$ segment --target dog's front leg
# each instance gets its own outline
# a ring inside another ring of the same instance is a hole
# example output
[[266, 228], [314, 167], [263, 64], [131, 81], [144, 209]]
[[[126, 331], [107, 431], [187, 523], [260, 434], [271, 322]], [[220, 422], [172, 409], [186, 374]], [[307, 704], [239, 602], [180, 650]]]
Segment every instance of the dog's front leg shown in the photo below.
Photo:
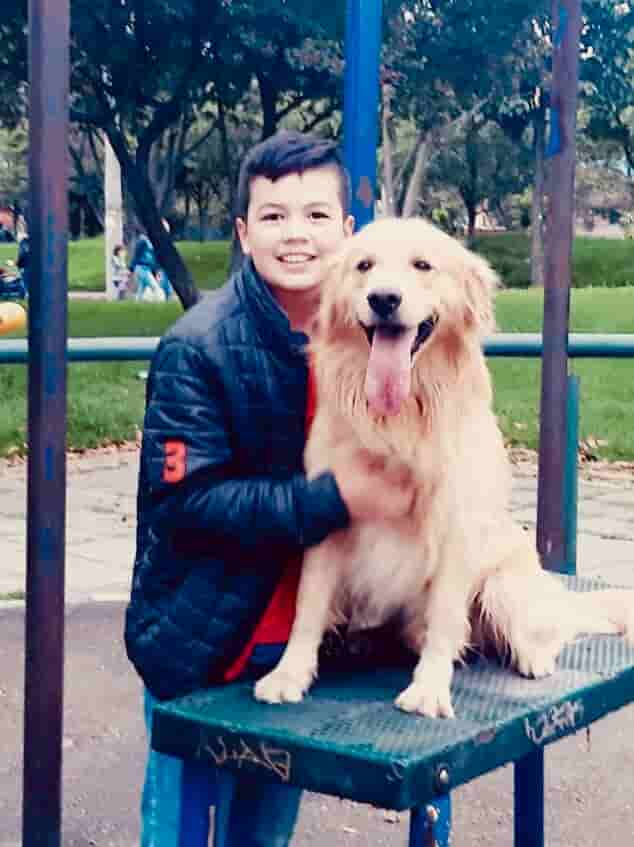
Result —
[[319, 648], [326, 630], [330, 624], [333, 598], [340, 578], [339, 557], [330, 538], [304, 555], [294, 622], [286, 649], [278, 665], [256, 683], [254, 693], [256, 699], [269, 703], [300, 702], [316, 675]]
[[454, 576], [450, 582], [439, 573], [432, 586], [424, 614], [415, 616], [407, 628], [409, 640], [420, 653], [411, 684], [396, 698], [396, 705], [405, 711], [417, 713], [431, 717], [454, 717], [450, 688], [453, 674], [453, 662], [460, 657], [465, 644], [468, 630], [467, 607], [467, 593], [462, 586], [458, 591]]

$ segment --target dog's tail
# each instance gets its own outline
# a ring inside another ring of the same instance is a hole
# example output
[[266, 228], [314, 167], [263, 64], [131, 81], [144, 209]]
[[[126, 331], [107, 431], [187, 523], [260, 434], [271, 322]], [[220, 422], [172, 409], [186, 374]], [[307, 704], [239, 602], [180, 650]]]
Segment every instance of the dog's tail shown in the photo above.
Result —
[[577, 628], [577, 634], [617, 634], [625, 636], [630, 642], [634, 644], [634, 591], [623, 589], [599, 589], [582, 592], [568, 592], [566, 596], [570, 598], [578, 619]]
[[602, 589], [583, 591], [568, 590], [561, 579], [541, 568], [535, 552], [528, 546], [524, 549], [515, 552], [511, 561], [504, 563], [484, 579], [476, 599], [479, 622], [475, 630], [484, 635], [490, 644], [491, 640], [498, 655], [506, 657], [527, 676], [539, 676], [552, 672], [555, 658], [565, 644], [580, 636], [600, 634], [625, 636], [634, 644], [634, 590]]

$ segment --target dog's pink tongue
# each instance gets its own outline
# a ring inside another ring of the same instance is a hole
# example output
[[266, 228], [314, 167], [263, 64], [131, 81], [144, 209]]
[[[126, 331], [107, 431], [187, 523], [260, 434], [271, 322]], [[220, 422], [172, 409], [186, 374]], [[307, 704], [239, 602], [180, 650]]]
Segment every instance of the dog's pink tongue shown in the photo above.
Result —
[[396, 415], [409, 394], [411, 381], [411, 349], [416, 336], [416, 329], [405, 330], [396, 335], [377, 328], [374, 333], [366, 375], [365, 391], [369, 406], [372, 412], [378, 415]]

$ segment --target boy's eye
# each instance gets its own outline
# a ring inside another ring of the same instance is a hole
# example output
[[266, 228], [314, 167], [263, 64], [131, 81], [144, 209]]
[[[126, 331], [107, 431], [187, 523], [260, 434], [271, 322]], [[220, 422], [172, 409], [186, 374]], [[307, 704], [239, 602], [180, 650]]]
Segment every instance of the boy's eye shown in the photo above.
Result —
[[357, 265], [357, 270], [363, 273], [367, 272], [372, 269], [374, 264], [372, 260], [368, 259], [364, 259], [359, 261]]
[[262, 214], [261, 220], [266, 221], [277, 221], [281, 219], [281, 214], [276, 212], [265, 213], [263, 216]]
[[322, 211], [314, 211], [310, 213], [310, 217], [313, 219], [320, 220], [329, 219], [330, 216], [326, 213]]

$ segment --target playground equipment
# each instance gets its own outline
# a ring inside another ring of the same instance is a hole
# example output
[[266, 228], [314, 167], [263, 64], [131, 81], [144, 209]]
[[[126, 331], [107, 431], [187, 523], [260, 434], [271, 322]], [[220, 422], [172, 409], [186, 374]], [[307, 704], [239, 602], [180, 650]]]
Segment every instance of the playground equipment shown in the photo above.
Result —
[[[453, 724], [451, 737], [442, 733], [450, 724], [439, 721], [428, 734], [417, 721], [411, 748], [403, 749], [414, 719], [390, 713], [391, 750], [382, 749], [376, 725], [393, 684], [389, 676], [374, 682], [361, 679], [347, 694], [353, 703], [354, 725], [345, 745], [338, 736], [344, 712], [336, 698], [325, 732], [327, 682], [315, 689], [315, 706], [302, 706], [300, 723], [293, 725], [290, 708], [275, 708], [274, 717], [260, 704], [257, 717], [243, 706], [239, 686], [199, 694], [156, 709], [155, 747], [187, 758], [191, 783], [187, 799], [193, 828], [183, 828], [181, 844], [198, 847], [206, 833], [192, 829], [208, 817], [210, 763], [229, 769], [250, 768], [268, 778], [285, 778], [317, 790], [413, 809], [410, 844], [446, 844], [449, 825], [448, 789], [506, 761], [515, 761], [516, 847], [543, 846], [543, 746], [634, 699], [634, 656], [619, 642], [609, 657], [598, 662], [591, 643], [588, 657], [565, 654], [563, 679], [559, 674], [544, 688], [534, 682], [532, 693], [518, 696], [505, 678], [493, 693], [486, 673], [465, 682], [465, 713], [471, 722]], [[31, 293], [28, 352], [29, 368], [29, 435], [23, 842], [26, 847], [60, 847], [63, 662], [66, 387], [66, 295], [69, 0], [29, 0], [31, 131], [30, 164], [31, 268], [38, 285]], [[552, 234], [546, 280], [539, 481], [538, 545], [548, 568], [566, 570], [565, 480], [566, 476], [568, 316], [575, 115], [580, 0], [554, 0], [555, 50], [551, 98], [553, 134], [549, 226]], [[381, 0], [347, 0], [345, 147], [352, 178], [354, 213], [360, 225], [370, 219], [375, 192], [378, 49], [381, 14]], [[359, 746], [354, 735], [365, 727], [359, 716], [370, 722]], [[348, 779], [343, 762], [355, 768], [355, 779]], [[271, 759], [270, 744], [282, 755]]]
[[16, 303], [5, 303], [0, 305], [0, 336], [23, 328], [26, 324], [27, 315], [23, 307]]

